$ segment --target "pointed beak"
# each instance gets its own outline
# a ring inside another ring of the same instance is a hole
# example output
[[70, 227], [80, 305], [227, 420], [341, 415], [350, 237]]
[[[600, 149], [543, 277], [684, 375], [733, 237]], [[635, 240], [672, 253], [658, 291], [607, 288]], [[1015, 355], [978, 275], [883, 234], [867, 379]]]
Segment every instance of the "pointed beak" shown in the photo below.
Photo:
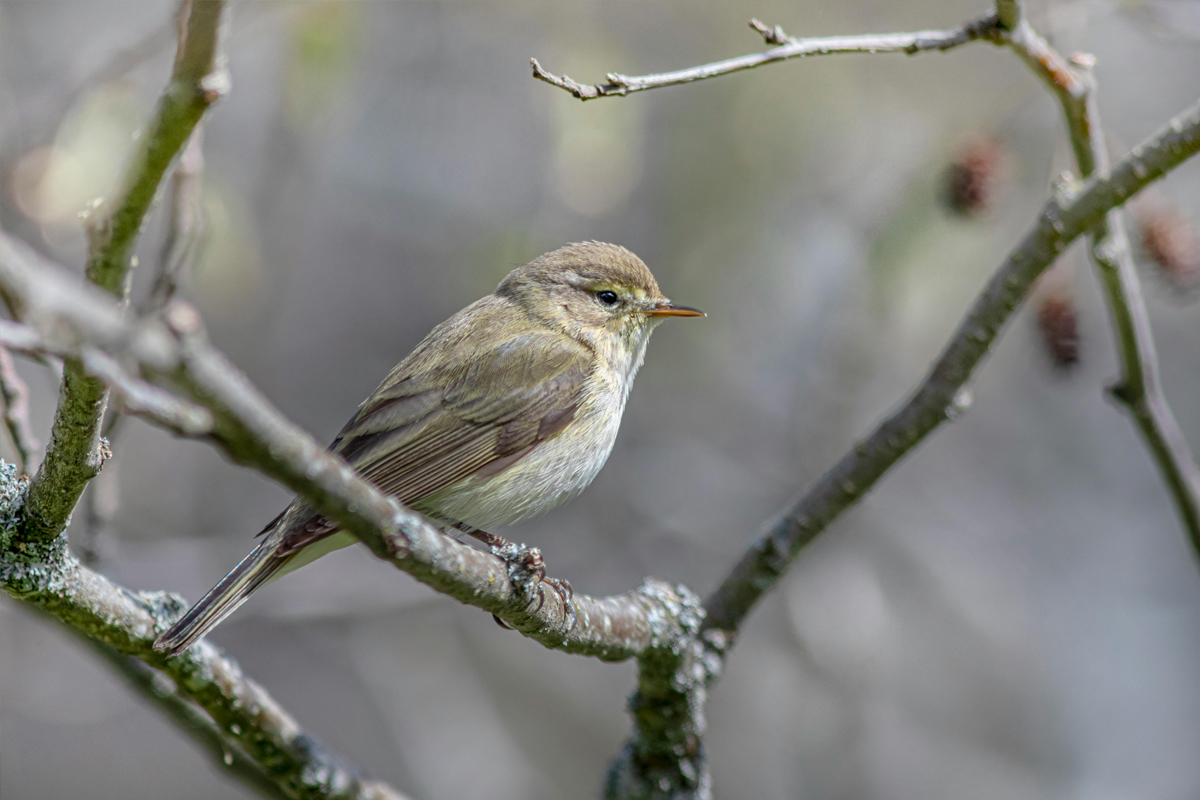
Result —
[[681, 317], [703, 317], [708, 316], [703, 312], [694, 308], [683, 306], [673, 304], [669, 302], [659, 302], [644, 311], [647, 316], [662, 317], [674, 316]]

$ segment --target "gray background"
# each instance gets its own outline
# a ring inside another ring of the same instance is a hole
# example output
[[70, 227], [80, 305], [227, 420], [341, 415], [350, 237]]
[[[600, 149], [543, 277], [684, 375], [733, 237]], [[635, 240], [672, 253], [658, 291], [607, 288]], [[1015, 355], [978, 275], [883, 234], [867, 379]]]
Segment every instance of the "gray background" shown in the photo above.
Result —
[[[491, 289], [510, 268], [569, 240], [615, 240], [642, 255], [671, 299], [707, 309], [709, 319], [665, 324], [654, 338], [609, 465], [578, 501], [509, 533], [543, 548], [552, 572], [593, 595], [628, 590], [648, 573], [709, 590], [769, 517], [911, 391], [985, 279], [1032, 220], [1055, 173], [1070, 166], [1055, 103], [1012, 54], [981, 43], [947, 54], [825, 57], [620, 99], [583, 103], [529, 77], [528, 57], [581, 80], [672, 69], [762, 48], [744, 21], [753, 14], [797, 36], [950, 27], [985, 10], [986, 2], [740, 2], [239, 4], [229, 52], [234, 88], [207, 123], [205, 183], [213, 236], [185, 294], [203, 310], [214, 338], [284, 411], [323, 440], [331, 437], [380, 378], [437, 322]], [[1101, 393], [1116, 373], [1111, 337], [1089, 265], [1073, 250], [1053, 278], [1078, 297], [1083, 362], [1065, 375], [1050, 368], [1029, 309], [1019, 314], [976, 381], [971, 412], [937, 433], [814, 544], [752, 618], [711, 699], [708, 746], [721, 798], [1184, 798], [1200, 792], [1200, 573], [1157, 475], [1132, 426]], [[544, 650], [353, 548], [266, 588], [213, 636], [325, 743], [417, 798], [590, 798], [630, 727], [623, 709], [635, 671]], [[5, 2], [0, 7], [0, 205], [4, 226], [76, 270], [83, 261], [76, 206], [100, 191], [164, 82], [173, 52], [168, 2]], [[0, 601], [0, 794], [6, 799], [247, 797], [64, 631], [10, 601]], [[288, 492], [199, 446], [133, 421], [121, 433], [114, 462], [120, 506], [99, 567], [126, 586], [199, 596], [251, 547], [251, 536], [288, 501]], [[1093, 51], [1113, 151], [1126, 149], [1195, 99], [1200, 81], [1200, 7], [1195, 3], [1032, 2], [1033, 22], [1065, 51]], [[1200, 314], [1147, 267], [1146, 286], [1168, 394], [1188, 438], [1200, 449]], [[982, 221], [952, 219], [935, 204], [938, 175], [965, 135], [992, 132], [1011, 150], [1008, 190]], [[1200, 213], [1200, 164], [1190, 163], [1153, 192], [1159, 202]], [[43, 439], [53, 408], [54, 376], [24, 362]], [[142, 279], [153, 273], [163, 227], [156, 217], [141, 247]]]

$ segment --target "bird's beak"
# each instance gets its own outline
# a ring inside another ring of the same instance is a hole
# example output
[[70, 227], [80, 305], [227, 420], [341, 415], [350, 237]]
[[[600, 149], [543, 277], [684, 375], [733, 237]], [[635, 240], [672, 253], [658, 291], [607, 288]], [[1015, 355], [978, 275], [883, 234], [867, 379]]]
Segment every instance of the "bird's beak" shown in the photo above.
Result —
[[673, 304], [669, 302], [659, 302], [644, 311], [647, 316], [662, 317], [673, 316], [682, 317], [705, 317], [706, 313], [697, 309]]

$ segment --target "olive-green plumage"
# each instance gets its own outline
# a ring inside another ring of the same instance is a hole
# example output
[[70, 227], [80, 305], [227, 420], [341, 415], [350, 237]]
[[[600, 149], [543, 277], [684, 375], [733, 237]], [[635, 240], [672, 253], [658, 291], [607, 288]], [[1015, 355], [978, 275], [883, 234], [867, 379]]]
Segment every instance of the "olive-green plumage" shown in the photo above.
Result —
[[[591, 242], [565, 246], [516, 269], [491, 293], [439, 325], [387, 376], [330, 445], [374, 485], [443, 526], [469, 531], [484, 530], [536, 515], [571, 499], [591, 482], [611, 452], [629, 389], [643, 359], [650, 332], [665, 316], [701, 316], [696, 310], [670, 304], [641, 260], [620, 246]], [[264, 530], [265, 540], [154, 645], [172, 654], [186, 648], [233, 611], [257, 587], [354, 540], [298, 498]]]

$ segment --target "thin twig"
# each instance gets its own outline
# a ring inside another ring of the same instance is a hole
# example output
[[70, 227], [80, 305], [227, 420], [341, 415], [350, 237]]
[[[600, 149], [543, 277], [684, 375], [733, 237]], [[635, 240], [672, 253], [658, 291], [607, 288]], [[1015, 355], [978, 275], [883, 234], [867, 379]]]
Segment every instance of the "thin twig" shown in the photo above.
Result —
[[[29, 418], [28, 389], [25, 383], [16, 372], [14, 363], [7, 349], [0, 343], [0, 399], [3, 403], [3, 421], [16, 455], [18, 469], [23, 474], [27, 472], [37, 451], [39, 445], [33, 433]], [[5, 322], [6, 328], [13, 323]]]
[[171, 180], [168, 231], [160, 255], [158, 272], [142, 312], [151, 313], [165, 307], [174, 296], [191, 269], [206, 237], [206, 229], [202, 190], [203, 154], [203, 125], [198, 123], [181, 155]]
[[581, 100], [624, 95], [656, 88], [693, 82], [750, 69], [763, 65], [802, 57], [843, 53], [904, 53], [909, 55], [927, 51], [945, 51], [976, 40], [996, 40], [1000, 30], [996, 14], [989, 14], [956, 28], [908, 33], [876, 34], [811, 38], [788, 37], [779, 26], [770, 29], [757, 20], [751, 20], [750, 26], [761, 33], [768, 44], [777, 44], [773, 49], [672, 72], [638, 76], [609, 73], [606, 82], [593, 85], [581, 84], [565, 75], [559, 76], [545, 70], [535, 57], [530, 60], [534, 78], [563, 89]]
[[[228, 91], [229, 79], [219, 47], [226, 8], [224, 0], [184, 0], [180, 5], [178, 21], [179, 46], [172, 76], [125, 174], [120, 190], [93, 208], [86, 221], [89, 246], [87, 279], [123, 301], [127, 297], [136, 242], [157, 190], [170, 165], [208, 108]], [[108, 451], [100, 432], [108, 398], [103, 382], [88, 375], [82, 364], [71, 358], [64, 362], [63, 383], [44, 459], [31, 485], [18, 538], [37, 545], [56, 538], [64, 529], [87, 483], [99, 472]]]
[[[145, 418], [182, 436], [199, 438], [213, 431], [213, 414], [200, 405], [132, 376], [114, 357], [95, 347], [85, 346], [77, 348], [53, 346], [34, 328], [20, 323], [7, 323], [0, 332], [0, 348], [7, 347], [21, 353], [39, 354], [78, 359], [88, 375], [102, 381], [118, 398], [128, 413]], [[0, 258], [9, 257], [0, 250]]]
[[964, 387], [1033, 283], [1071, 242], [1093, 228], [1135, 193], [1200, 150], [1200, 107], [1197, 103], [1123, 158], [1108, 175], [1096, 175], [1078, 188], [1060, 185], [1056, 197], [1044, 208], [1037, 223], [996, 272], [936, 362], [929, 375], [907, 403], [860, 442], [799, 499], [776, 518], [706, 602], [705, 629], [735, 634], [751, 609], [782, 576], [804, 546], [859, 500], [890, 468], [941, 424], [959, 414], [970, 401]]
[[[1090, 254], [1097, 268], [1108, 303], [1123, 375], [1110, 389], [1111, 395], [1129, 410], [1173, 498], [1195, 553], [1200, 557], [1200, 470], [1165, 398], [1159, 378], [1158, 362], [1150, 323], [1122, 217], [1116, 209], [1090, 232]], [[1006, 42], [1055, 93], [1063, 112], [1079, 172], [1083, 178], [1108, 172], [1108, 158], [1096, 100], [1091, 56], [1077, 54], [1068, 61], [1059, 54], [1020, 15], [1020, 3], [1013, 3], [1019, 16], [1016, 28]]]

